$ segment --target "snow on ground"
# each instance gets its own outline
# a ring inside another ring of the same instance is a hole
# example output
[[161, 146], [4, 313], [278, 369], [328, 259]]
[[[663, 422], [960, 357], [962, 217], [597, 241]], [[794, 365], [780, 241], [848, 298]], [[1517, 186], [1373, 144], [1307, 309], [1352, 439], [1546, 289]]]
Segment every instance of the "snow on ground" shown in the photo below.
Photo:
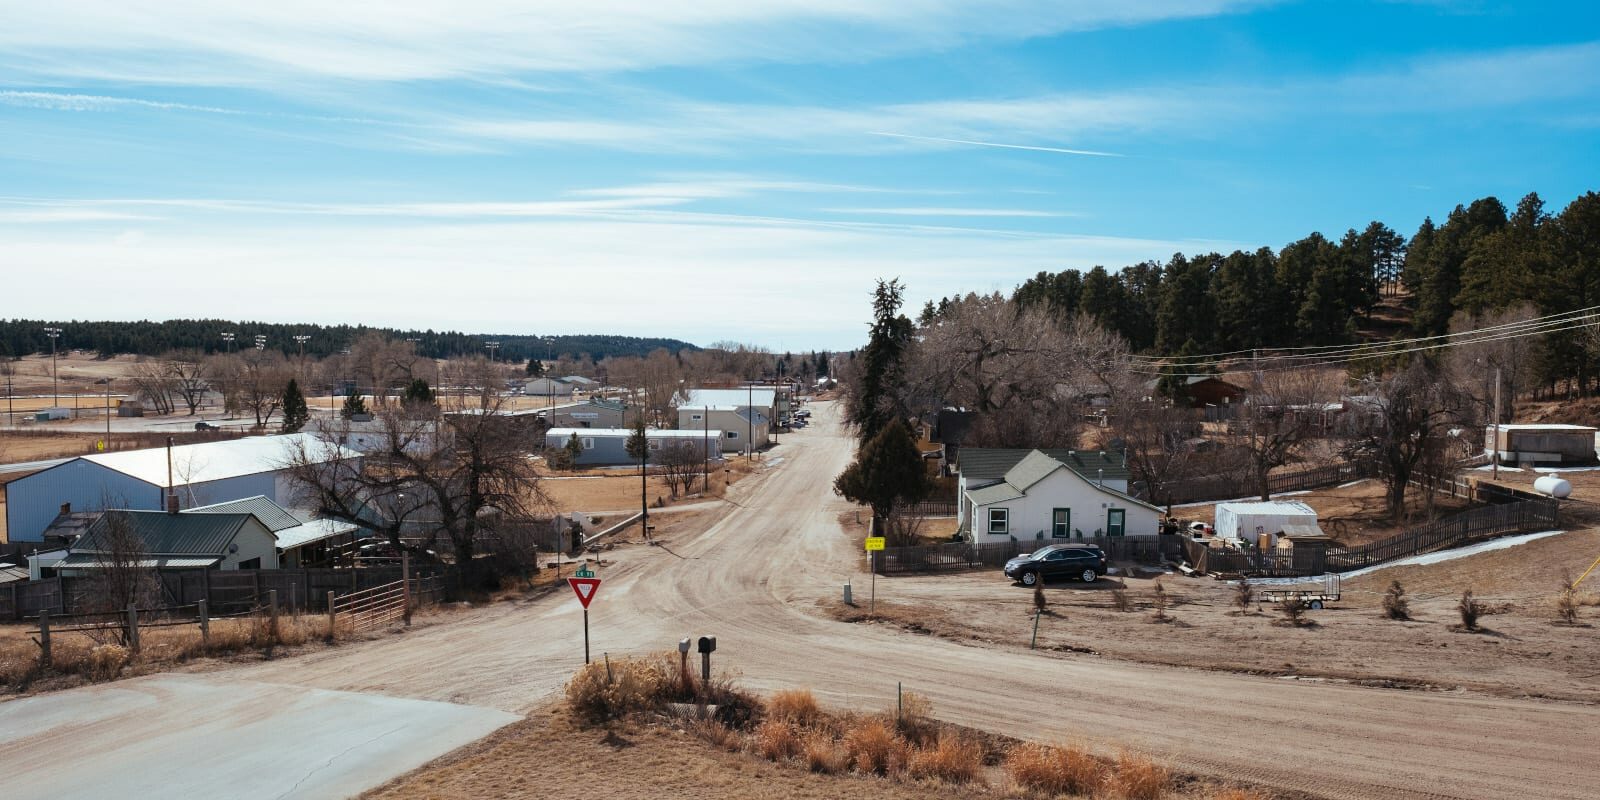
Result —
[[[1508, 548], [1564, 533], [1561, 529], [1499, 538], [1463, 547], [1412, 556], [1357, 570], [1340, 573], [1341, 579], [1351, 579], [1384, 569], [1399, 566], [1432, 564]], [[1252, 579], [1248, 581], [1254, 586], [1270, 586], [1302, 584], [1321, 581], [1324, 576], [1306, 576], [1294, 578], [1272, 578]]]

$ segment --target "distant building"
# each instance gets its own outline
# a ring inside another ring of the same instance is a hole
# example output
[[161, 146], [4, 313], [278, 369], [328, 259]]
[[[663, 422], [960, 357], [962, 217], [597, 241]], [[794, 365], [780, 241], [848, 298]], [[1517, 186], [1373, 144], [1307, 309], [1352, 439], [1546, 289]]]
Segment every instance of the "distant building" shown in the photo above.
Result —
[[184, 510], [183, 514], [251, 514], [269, 529], [274, 539], [279, 566], [283, 568], [297, 568], [326, 564], [338, 546], [353, 543], [359, 533], [359, 527], [351, 523], [316, 517], [308, 513], [291, 511], [264, 497], [258, 496], [250, 498]]
[[541, 416], [550, 416], [553, 428], [620, 428], [625, 426], [628, 405], [621, 401], [591, 397], [584, 402], [569, 404], [539, 412]]
[[[50, 565], [60, 575], [89, 574], [108, 567], [125, 564], [151, 569], [275, 569], [279, 567], [276, 542], [270, 529], [255, 515], [248, 513], [189, 514], [118, 509], [102, 514], [83, 536], [71, 545], [64, 557]], [[117, 545], [118, 535], [114, 525], [124, 525], [138, 543], [137, 562], [125, 561], [125, 547]]]
[[[634, 433], [633, 429], [623, 428], [599, 429], [571, 428], [555, 428], [546, 433], [546, 446], [553, 449], [567, 447], [574, 436], [578, 437], [580, 449], [575, 464], [579, 466], [604, 466], [637, 464], [637, 459], [627, 453], [627, 443]], [[666, 447], [685, 446], [692, 448], [697, 453], [709, 453], [709, 460], [721, 460], [723, 451], [723, 431], [713, 429], [708, 431], [694, 430], [646, 430], [647, 445], [651, 452], [650, 461]]]
[[722, 446], [723, 452], [732, 453], [742, 452], [752, 447], [758, 451], [770, 444], [773, 421], [764, 411], [747, 407], [725, 406], [697, 406], [679, 405], [678, 410], [678, 428], [685, 431], [722, 430], [723, 441]]
[[573, 384], [561, 379], [545, 378], [541, 377], [524, 382], [524, 394], [529, 396], [563, 398], [570, 398], [573, 394], [575, 388]]
[[110, 508], [161, 511], [169, 489], [183, 509], [261, 495], [292, 508], [295, 490], [288, 473], [291, 460], [302, 451], [317, 458], [360, 457], [356, 451], [328, 443], [310, 432], [178, 446], [96, 454], [80, 457], [13, 481], [5, 486], [7, 530], [11, 541], [41, 542], [45, 531], [62, 511], [97, 511]]
[[1500, 424], [1496, 441], [1496, 426], [1485, 426], [1485, 450], [1498, 451], [1501, 463], [1547, 465], [1576, 464], [1589, 464], [1596, 461], [1596, 427], [1566, 424]]

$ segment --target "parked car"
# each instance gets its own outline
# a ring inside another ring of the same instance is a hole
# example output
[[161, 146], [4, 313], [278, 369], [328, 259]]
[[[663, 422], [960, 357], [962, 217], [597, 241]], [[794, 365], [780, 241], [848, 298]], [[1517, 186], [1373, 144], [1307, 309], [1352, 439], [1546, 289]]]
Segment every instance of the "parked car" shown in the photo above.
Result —
[[1003, 571], [1006, 576], [1027, 586], [1033, 586], [1042, 580], [1059, 577], [1077, 578], [1087, 583], [1093, 582], [1107, 573], [1108, 561], [1104, 551], [1097, 546], [1072, 544], [1057, 544], [1047, 546], [1033, 552], [1015, 557], [1006, 563]]

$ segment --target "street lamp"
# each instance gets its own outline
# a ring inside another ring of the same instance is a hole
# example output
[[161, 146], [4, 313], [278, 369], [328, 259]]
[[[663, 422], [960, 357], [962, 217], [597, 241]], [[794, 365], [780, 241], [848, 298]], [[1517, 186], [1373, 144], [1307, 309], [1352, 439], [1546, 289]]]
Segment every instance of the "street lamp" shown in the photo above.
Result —
[[489, 352], [489, 359], [494, 362], [496, 352], [500, 346], [500, 342], [496, 341], [485, 342], [485, 347]]
[[112, 378], [107, 377], [96, 381], [97, 384], [104, 383], [105, 389], [106, 433], [104, 443], [104, 449], [110, 451], [111, 427], [111, 419], [112, 415], [111, 402], [111, 390]]
[[299, 349], [299, 355], [303, 360], [305, 343], [311, 338], [309, 335], [296, 335], [292, 337], [297, 344]]
[[265, 349], [267, 338], [267, 336], [263, 334], [257, 334], [254, 337], [255, 350], [261, 351]]
[[[553, 412], [553, 403], [554, 391], [553, 384], [547, 370], [542, 365], [541, 372], [541, 378], [546, 381], [547, 409], [547, 416], [552, 427], [554, 423]], [[553, 359], [553, 338], [547, 337], [543, 340], [547, 347], [547, 363]]]
[[232, 352], [234, 342], [236, 338], [237, 334], [233, 332], [223, 332], [221, 337], [225, 344], [225, 351]]
[[62, 329], [55, 327], [45, 327], [44, 331], [51, 342], [52, 371], [53, 381], [53, 407], [59, 406], [59, 378], [57, 360], [56, 340], [62, 334]]

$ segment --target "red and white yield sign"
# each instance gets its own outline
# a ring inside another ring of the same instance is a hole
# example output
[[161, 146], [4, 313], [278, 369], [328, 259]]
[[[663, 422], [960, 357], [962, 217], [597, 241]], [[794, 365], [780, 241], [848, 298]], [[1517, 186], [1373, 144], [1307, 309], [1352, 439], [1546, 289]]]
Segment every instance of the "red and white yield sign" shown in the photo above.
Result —
[[566, 579], [585, 610], [588, 608], [598, 589], [602, 579], [596, 578], [584, 578], [576, 577]]

